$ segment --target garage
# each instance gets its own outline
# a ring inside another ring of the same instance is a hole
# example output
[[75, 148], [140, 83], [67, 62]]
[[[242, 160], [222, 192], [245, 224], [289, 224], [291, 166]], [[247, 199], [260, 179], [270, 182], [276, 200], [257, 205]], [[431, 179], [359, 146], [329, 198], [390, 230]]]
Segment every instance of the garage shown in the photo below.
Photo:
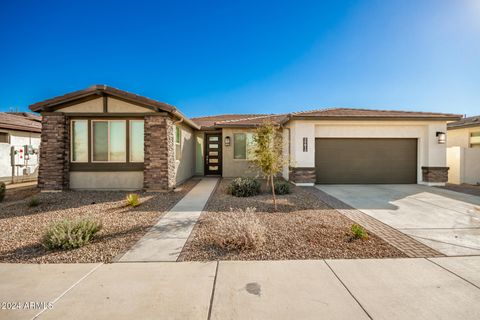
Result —
[[316, 183], [323, 184], [417, 184], [417, 139], [403, 138], [315, 138], [315, 163]]

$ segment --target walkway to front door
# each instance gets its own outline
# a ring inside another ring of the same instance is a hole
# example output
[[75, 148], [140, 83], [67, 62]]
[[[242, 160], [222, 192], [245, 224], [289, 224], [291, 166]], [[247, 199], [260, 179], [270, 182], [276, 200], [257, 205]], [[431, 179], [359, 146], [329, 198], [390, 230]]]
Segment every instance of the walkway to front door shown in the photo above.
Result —
[[149, 261], [176, 261], [208, 200], [215, 188], [219, 178], [203, 178], [193, 189], [159, 220], [157, 224], [124, 255], [119, 260], [120, 262]]

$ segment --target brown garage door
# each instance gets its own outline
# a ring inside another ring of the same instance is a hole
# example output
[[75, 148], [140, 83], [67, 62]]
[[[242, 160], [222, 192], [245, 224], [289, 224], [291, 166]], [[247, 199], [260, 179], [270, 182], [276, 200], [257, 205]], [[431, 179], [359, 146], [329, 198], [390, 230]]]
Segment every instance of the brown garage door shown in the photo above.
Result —
[[316, 177], [317, 183], [330, 184], [407, 184], [417, 182], [417, 139], [371, 139], [357, 138], [316, 138], [315, 153]]

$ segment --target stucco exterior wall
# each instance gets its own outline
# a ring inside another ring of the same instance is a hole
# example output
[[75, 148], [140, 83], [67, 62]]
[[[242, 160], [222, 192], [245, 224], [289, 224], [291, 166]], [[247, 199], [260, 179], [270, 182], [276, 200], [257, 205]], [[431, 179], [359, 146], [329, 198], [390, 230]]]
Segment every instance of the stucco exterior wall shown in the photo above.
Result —
[[459, 184], [465, 183], [470, 184], [475, 184], [480, 183], [480, 149], [460, 147], [456, 146], [447, 148], [447, 164], [450, 168], [448, 175], [448, 183]]
[[107, 108], [108, 112], [111, 113], [151, 113], [155, 112], [155, 111], [139, 106], [114, 98], [108, 97]]
[[142, 171], [125, 171], [121, 172], [70, 172], [70, 188], [73, 189], [116, 190], [139, 190], [143, 188], [143, 183], [144, 177]]
[[[40, 133], [35, 133], [12, 130], [0, 129], [0, 132], [5, 132], [9, 134], [10, 138], [10, 143], [0, 143], [0, 180], [4, 181], [11, 179], [12, 171], [10, 154], [10, 150], [12, 146], [19, 146], [30, 145], [34, 147], [32, 148], [38, 149], [40, 144]], [[38, 167], [38, 156], [31, 156], [29, 162], [28, 162], [31, 172], [34, 172]], [[22, 176], [24, 167], [18, 167], [15, 171], [15, 176]]]
[[103, 99], [104, 98], [100, 97], [95, 99], [84, 102], [79, 103], [74, 105], [57, 110], [57, 112], [70, 113], [102, 113], [103, 111]]
[[480, 132], [480, 126], [476, 126], [478, 127], [463, 128], [459, 129], [452, 129], [448, 130], [447, 135], [447, 147], [452, 147], [457, 146], [465, 148], [470, 148], [470, 134], [473, 132]]
[[[195, 139], [194, 134], [192, 129], [186, 125], [180, 124], [182, 132], [181, 137], [181, 152], [182, 152], [180, 160], [175, 160], [175, 168], [176, 184], [180, 184], [195, 174]], [[175, 135], [175, 129], [174, 132]]]
[[[418, 138], [418, 145], [417, 178], [418, 183], [422, 183], [422, 166], [431, 167], [446, 167], [446, 144], [438, 144], [436, 134], [437, 131], [446, 132], [446, 122], [436, 121], [323, 121], [294, 120], [290, 123], [291, 132], [290, 134], [291, 162], [293, 167], [306, 168], [311, 168], [315, 166], [315, 138]], [[303, 152], [303, 137], [308, 138], [308, 152]]]
[[[234, 177], [255, 177], [260, 175], [260, 173], [252, 167], [252, 162], [248, 160], [244, 159], [234, 159], [234, 133], [246, 133], [248, 132], [253, 133], [255, 129], [233, 128], [223, 128], [222, 133], [223, 137], [222, 141], [223, 155], [222, 159], [223, 163], [223, 177], [231, 178]], [[231, 140], [230, 146], [225, 146], [224, 140], [228, 135]]]

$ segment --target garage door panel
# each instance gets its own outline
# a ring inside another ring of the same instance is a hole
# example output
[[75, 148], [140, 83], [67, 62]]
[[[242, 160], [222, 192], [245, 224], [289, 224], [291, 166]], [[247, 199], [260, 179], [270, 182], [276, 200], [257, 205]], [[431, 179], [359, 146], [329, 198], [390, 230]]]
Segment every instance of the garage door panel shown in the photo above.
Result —
[[368, 139], [360, 138], [356, 139], [350, 138], [316, 138], [315, 156], [317, 183], [332, 184], [349, 184], [380, 183], [417, 183], [417, 139]]

